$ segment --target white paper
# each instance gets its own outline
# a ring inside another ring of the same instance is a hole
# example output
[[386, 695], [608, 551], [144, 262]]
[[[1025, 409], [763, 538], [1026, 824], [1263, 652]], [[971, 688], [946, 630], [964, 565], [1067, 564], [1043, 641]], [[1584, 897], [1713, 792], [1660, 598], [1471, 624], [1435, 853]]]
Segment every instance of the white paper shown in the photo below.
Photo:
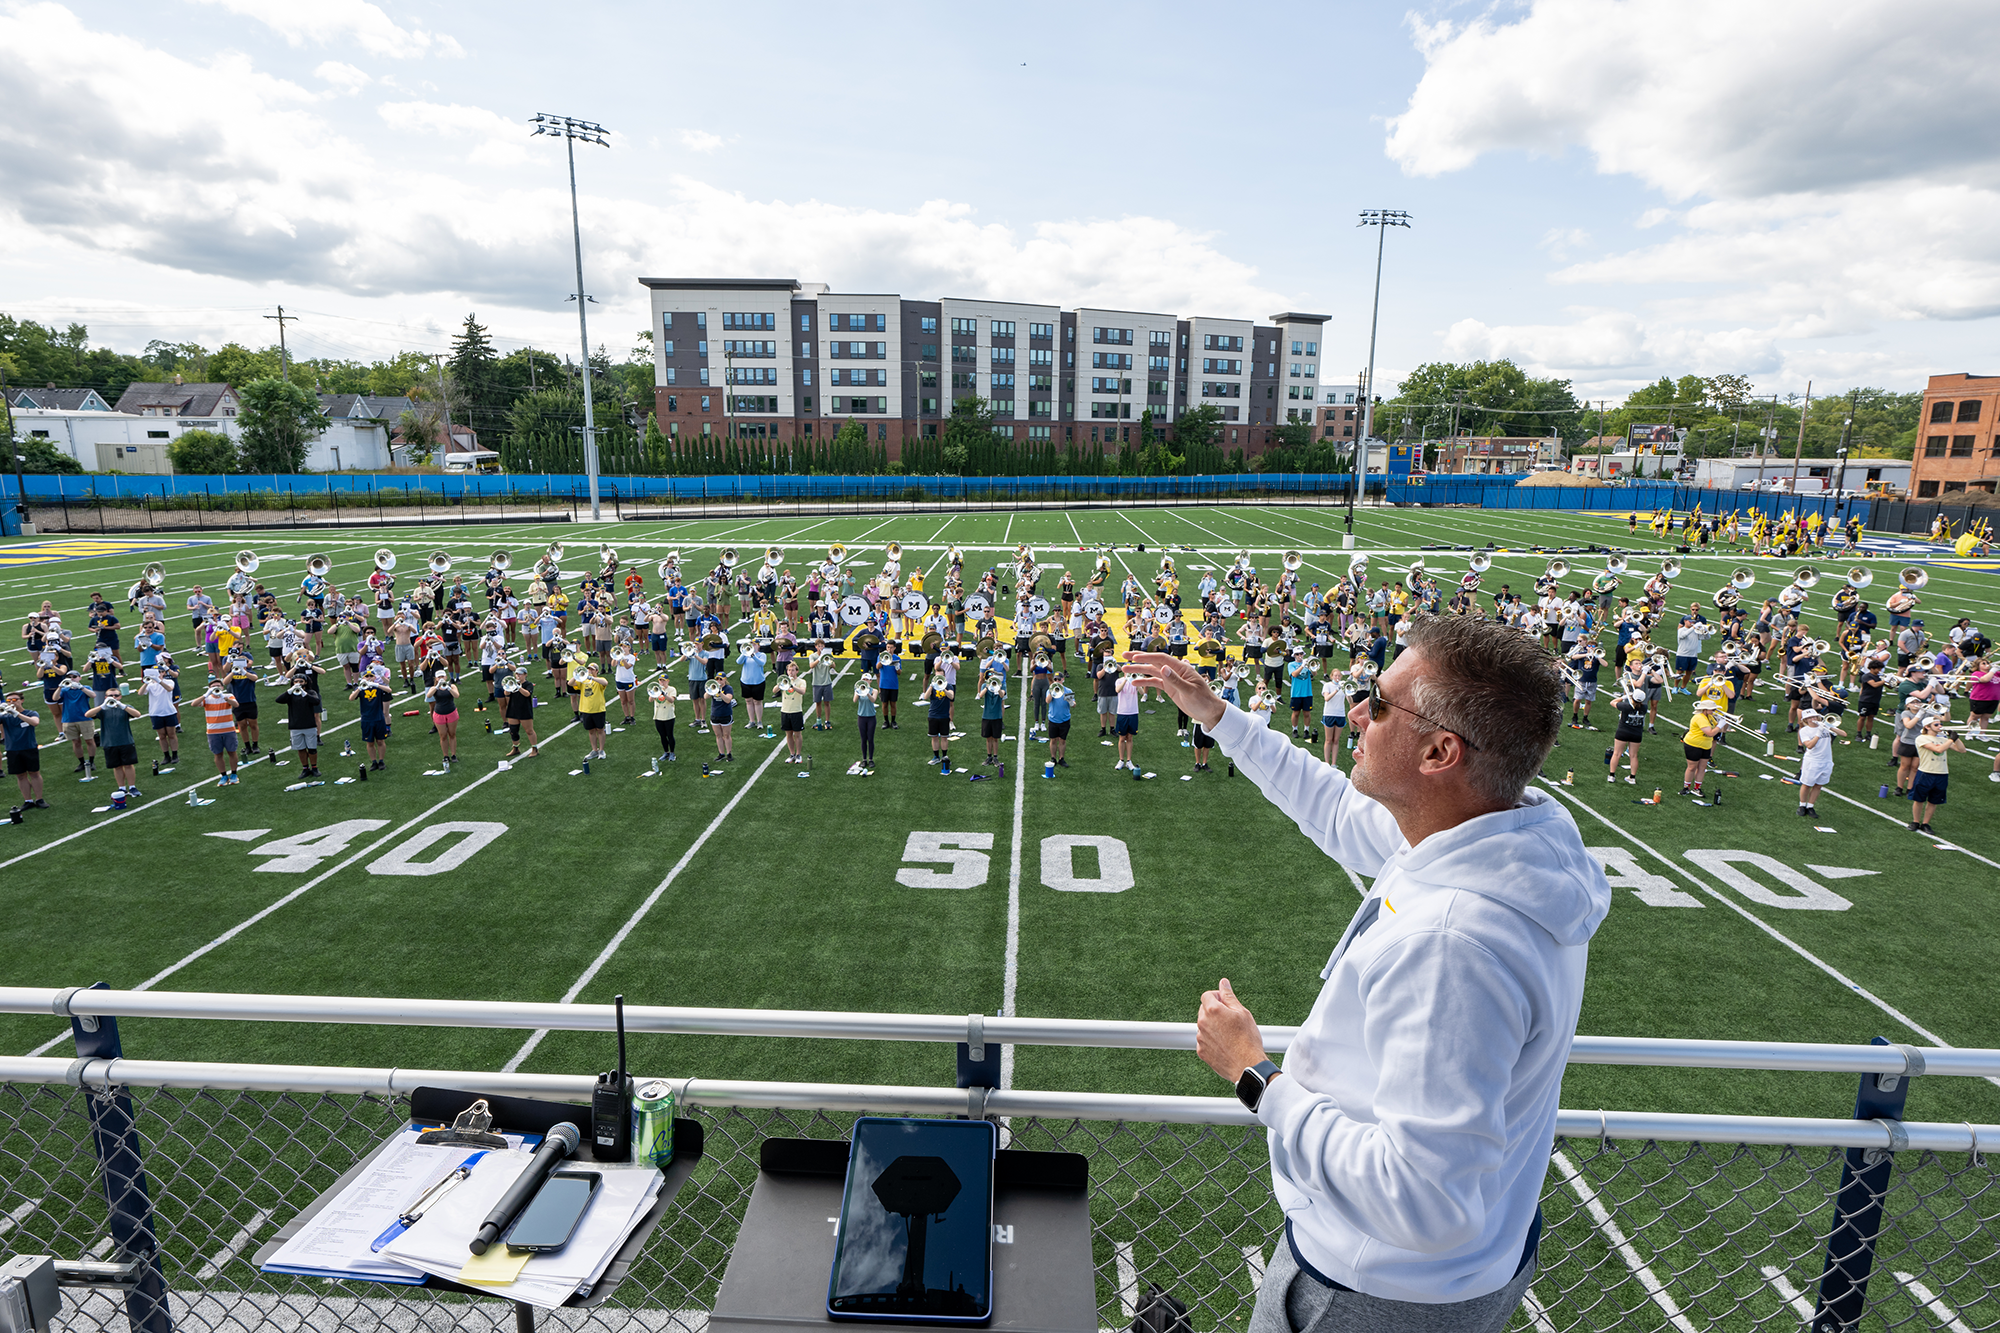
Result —
[[335, 1197], [267, 1262], [266, 1269], [305, 1269], [321, 1275], [346, 1275], [407, 1282], [421, 1280], [421, 1275], [385, 1252], [371, 1253], [371, 1245], [422, 1192], [478, 1151], [461, 1145], [419, 1145], [415, 1140], [420, 1131], [413, 1128], [402, 1131], [365, 1171]]
[[[490, 1287], [494, 1294], [545, 1308], [557, 1308], [602, 1275], [633, 1227], [656, 1198], [665, 1178], [656, 1169], [575, 1162], [566, 1169], [600, 1172], [602, 1180], [569, 1243], [559, 1251], [532, 1255], [516, 1282]], [[387, 1245], [381, 1255], [454, 1282], [470, 1257], [469, 1243], [491, 1210], [529, 1161], [529, 1153], [491, 1154], [476, 1164], [471, 1177], [431, 1208], [424, 1218]]]

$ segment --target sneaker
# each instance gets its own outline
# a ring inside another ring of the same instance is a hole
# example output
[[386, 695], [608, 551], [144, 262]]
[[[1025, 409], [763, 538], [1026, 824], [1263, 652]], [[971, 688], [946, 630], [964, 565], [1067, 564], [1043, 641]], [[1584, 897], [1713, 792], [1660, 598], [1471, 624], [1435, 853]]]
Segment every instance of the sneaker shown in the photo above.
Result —
[[940, 756], [934, 753], [927, 759], [927, 765], [934, 765], [938, 763]]
[[1114, 763], [1114, 771], [1122, 771], [1125, 767], [1125, 763], [1123, 760], [1119, 760]]
[[[1067, 768], [1068, 765], [1066, 759], [1057, 759], [1055, 763], [1057, 767]], [[1994, 774], [1992, 779], [2000, 782], [2000, 774]]]
[[1615, 783], [1617, 779], [1615, 774], [1607, 774], [1607, 783]]
[[139, 798], [144, 794], [136, 787], [127, 787], [126, 792], [127, 798], [135, 799]]
[[1637, 785], [1636, 777], [1628, 774], [1624, 780], [1627, 785]]

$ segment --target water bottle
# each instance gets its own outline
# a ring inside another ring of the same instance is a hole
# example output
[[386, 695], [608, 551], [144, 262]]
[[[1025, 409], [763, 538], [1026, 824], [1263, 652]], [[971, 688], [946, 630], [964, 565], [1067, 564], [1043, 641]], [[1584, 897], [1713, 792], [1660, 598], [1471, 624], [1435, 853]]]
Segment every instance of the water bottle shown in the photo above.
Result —
[[581, 773], [587, 776], [590, 772], [590, 761], [586, 758], [582, 763]]
[[1055, 764], [1053, 759], [1045, 759], [1043, 777], [1051, 779], [1054, 775], [1054, 770]]
[[357, 781], [364, 783], [368, 781], [368, 765], [365, 763], [358, 765], [358, 772]]
[[1890, 787], [1886, 784], [1881, 784], [1878, 788], [1878, 799], [1887, 799], [1890, 794]]

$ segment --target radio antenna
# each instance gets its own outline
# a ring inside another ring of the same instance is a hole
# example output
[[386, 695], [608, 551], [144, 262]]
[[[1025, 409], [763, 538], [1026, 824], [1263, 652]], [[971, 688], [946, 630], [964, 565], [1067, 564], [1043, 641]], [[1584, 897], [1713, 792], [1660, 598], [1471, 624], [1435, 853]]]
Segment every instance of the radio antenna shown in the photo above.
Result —
[[618, 1051], [618, 1063], [617, 1067], [618, 1087], [622, 1090], [625, 1085], [627, 1067], [625, 1027], [623, 1018], [624, 996], [620, 994], [614, 996], [615, 1015]]

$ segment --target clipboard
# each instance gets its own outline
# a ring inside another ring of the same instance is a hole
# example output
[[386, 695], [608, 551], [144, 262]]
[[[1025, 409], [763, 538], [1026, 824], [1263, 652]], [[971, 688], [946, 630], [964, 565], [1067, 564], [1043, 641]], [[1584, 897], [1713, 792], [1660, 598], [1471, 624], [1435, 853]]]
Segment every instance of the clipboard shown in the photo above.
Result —
[[[422, 1086], [411, 1093], [410, 1122], [427, 1127], [449, 1124], [475, 1101], [485, 1099], [492, 1114], [494, 1132], [541, 1136], [561, 1122], [576, 1125], [581, 1139], [571, 1162], [596, 1162], [589, 1127], [589, 1106]], [[690, 1179], [703, 1154], [704, 1132], [700, 1122], [677, 1117], [673, 1123], [674, 1160], [662, 1170], [663, 1182], [658, 1196], [632, 1227], [607, 1268], [590, 1289], [566, 1300], [563, 1308], [594, 1308], [610, 1298], [630, 1271], [654, 1230], [664, 1219], [681, 1187]], [[290, 1220], [252, 1256], [252, 1265], [260, 1269], [352, 1183], [363, 1176], [400, 1135], [400, 1131], [370, 1152]], [[505, 1290], [467, 1285], [429, 1275], [415, 1276], [400, 1285], [450, 1291], [486, 1298], [506, 1298]], [[372, 1277], [346, 1277], [348, 1281], [396, 1281]]]

